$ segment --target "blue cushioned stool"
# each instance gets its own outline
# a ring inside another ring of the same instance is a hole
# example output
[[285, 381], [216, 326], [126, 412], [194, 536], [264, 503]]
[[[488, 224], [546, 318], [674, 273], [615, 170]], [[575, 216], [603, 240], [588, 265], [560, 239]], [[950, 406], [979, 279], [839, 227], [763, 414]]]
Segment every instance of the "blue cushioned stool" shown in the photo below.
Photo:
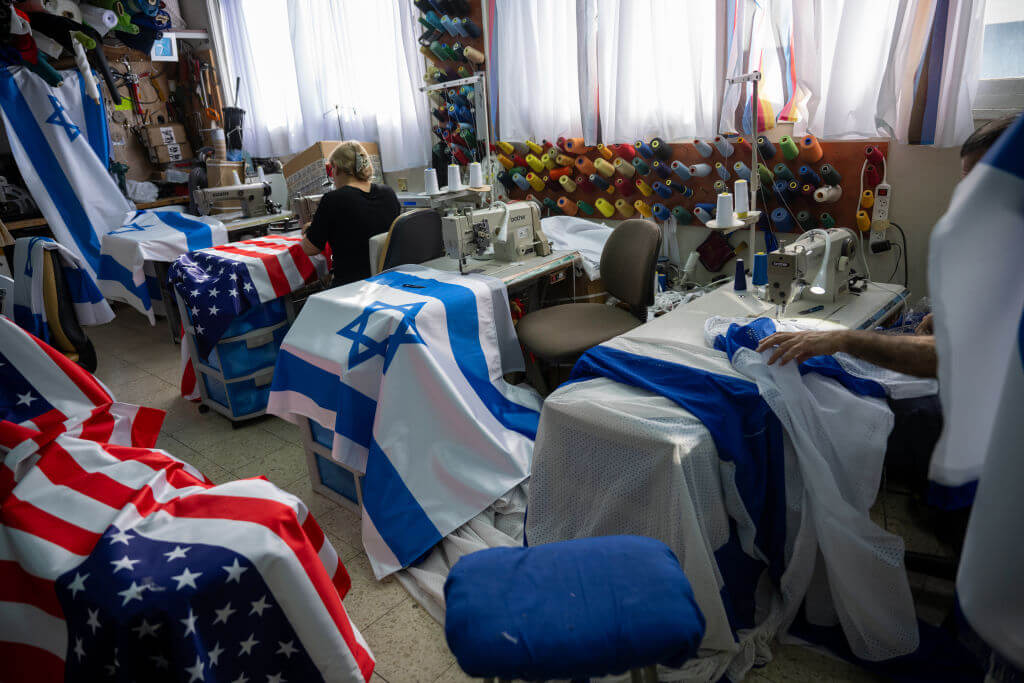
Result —
[[706, 626], [688, 581], [672, 551], [662, 542], [638, 536], [614, 536], [573, 540], [527, 548], [495, 548], [467, 555], [454, 564], [445, 584], [447, 642], [462, 669], [471, 677], [533, 680], [585, 678], [632, 672], [633, 680], [656, 680], [655, 664], [678, 667], [697, 652]]

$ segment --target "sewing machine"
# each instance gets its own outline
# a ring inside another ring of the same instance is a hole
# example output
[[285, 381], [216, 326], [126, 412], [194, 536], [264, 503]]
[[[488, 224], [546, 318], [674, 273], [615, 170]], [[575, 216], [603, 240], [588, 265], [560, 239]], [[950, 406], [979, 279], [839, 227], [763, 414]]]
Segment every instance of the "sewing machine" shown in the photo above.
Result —
[[199, 215], [210, 215], [214, 209], [234, 209], [231, 203], [237, 202], [244, 218], [250, 218], [279, 212], [279, 207], [270, 201], [271, 187], [269, 183], [251, 183], [218, 187], [204, 188], [199, 188], [194, 191], [194, 195]]
[[541, 229], [539, 208], [535, 202], [526, 201], [509, 204], [497, 202], [489, 207], [481, 209], [460, 209], [442, 217], [442, 231], [445, 250], [448, 256], [459, 261], [461, 268], [467, 257], [483, 260], [516, 261], [529, 256], [548, 256], [551, 252], [551, 245]]
[[857, 240], [852, 230], [845, 228], [833, 228], [826, 230], [813, 230], [806, 233], [794, 242], [768, 254], [767, 283], [767, 297], [772, 303], [785, 304], [799, 298], [810, 301], [835, 302], [839, 296], [848, 292], [851, 267], [856, 251]]

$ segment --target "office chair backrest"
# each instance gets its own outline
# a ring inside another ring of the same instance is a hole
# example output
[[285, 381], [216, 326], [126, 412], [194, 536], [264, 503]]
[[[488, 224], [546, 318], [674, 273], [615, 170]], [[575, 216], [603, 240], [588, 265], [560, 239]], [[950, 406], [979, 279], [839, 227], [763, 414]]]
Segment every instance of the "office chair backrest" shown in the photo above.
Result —
[[444, 255], [443, 242], [440, 213], [434, 209], [417, 209], [400, 214], [392, 223], [379, 258], [379, 271], [383, 271], [399, 265], [422, 263]]
[[627, 304], [634, 316], [644, 320], [647, 307], [654, 303], [654, 274], [661, 243], [661, 232], [657, 225], [649, 221], [640, 219], [631, 219], [624, 221], [615, 228], [604, 245], [600, 263], [601, 278], [608, 293]]

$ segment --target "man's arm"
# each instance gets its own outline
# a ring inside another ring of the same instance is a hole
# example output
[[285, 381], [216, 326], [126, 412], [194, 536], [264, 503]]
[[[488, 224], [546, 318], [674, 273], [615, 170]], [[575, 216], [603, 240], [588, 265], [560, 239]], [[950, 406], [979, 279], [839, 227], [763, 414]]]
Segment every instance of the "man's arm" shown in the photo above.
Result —
[[763, 340], [757, 350], [762, 351], [777, 347], [767, 363], [772, 364], [778, 361], [783, 365], [792, 360], [800, 362], [817, 355], [829, 355], [842, 352], [891, 370], [921, 377], [937, 377], [937, 359], [933, 336], [917, 335], [886, 335], [871, 331], [853, 330], [783, 332], [774, 334]]

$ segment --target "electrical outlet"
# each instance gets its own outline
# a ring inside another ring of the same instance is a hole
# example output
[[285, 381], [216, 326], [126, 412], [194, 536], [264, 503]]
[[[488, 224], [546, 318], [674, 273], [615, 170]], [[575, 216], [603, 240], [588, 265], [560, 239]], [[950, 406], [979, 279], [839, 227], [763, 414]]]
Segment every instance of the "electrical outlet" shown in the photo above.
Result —
[[891, 198], [891, 186], [887, 183], [879, 183], [874, 190], [875, 196], [872, 212], [870, 236], [870, 243], [874, 244], [885, 240], [885, 236], [889, 226], [889, 209]]

